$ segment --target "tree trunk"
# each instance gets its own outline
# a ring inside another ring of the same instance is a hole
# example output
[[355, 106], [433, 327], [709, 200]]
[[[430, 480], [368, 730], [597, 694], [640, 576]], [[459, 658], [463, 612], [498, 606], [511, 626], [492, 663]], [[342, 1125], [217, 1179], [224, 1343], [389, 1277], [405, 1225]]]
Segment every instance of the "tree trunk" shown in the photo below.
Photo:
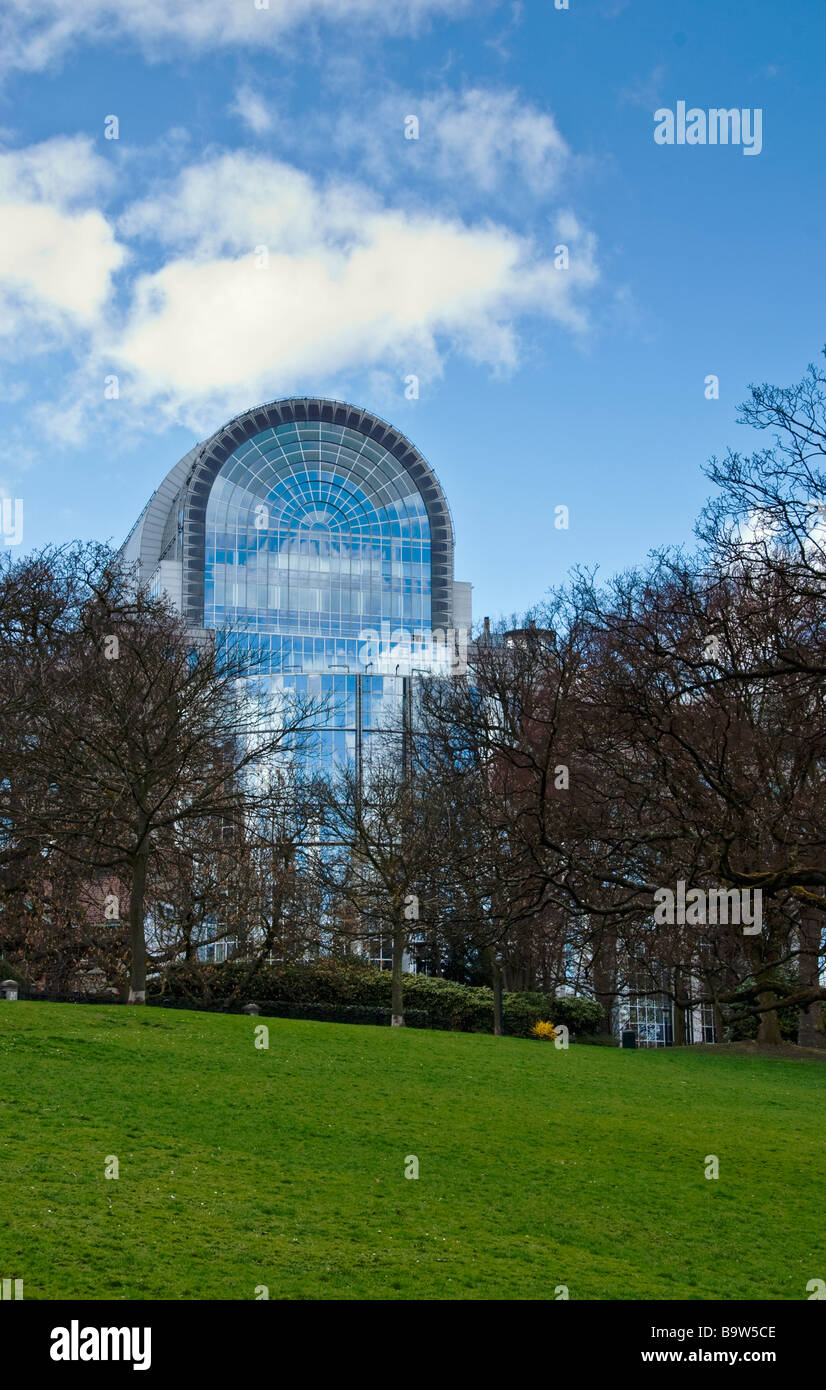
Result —
[[147, 874], [147, 860], [143, 854], [136, 859], [133, 869], [130, 897], [129, 919], [130, 925], [130, 985], [128, 999], [129, 1004], [145, 1004], [146, 994], [146, 948], [144, 914], [145, 893]]
[[675, 1046], [682, 1046], [686, 1045], [686, 1015], [684, 1006], [675, 999], [673, 1010], [673, 1042]]
[[[820, 985], [819, 959], [822, 927], [820, 915], [804, 917], [800, 930], [800, 943], [799, 975], [801, 985], [816, 988]], [[826, 1029], [824, 1025], [823, 1000], [818, 1000], [798, 1010], [798, 1045], [806, 1047], [826, 1049]]]
[[776, 1009], [764, 1007], [775, 1003], [777, 996], [772, 984], [771, 973], [765, 966], [765, 961], [775, 955], [777, 944], [771, 928], [771, 919], [767, 922], [764, 915], [764, 934], [759, 937], [748, 937], [750, 959], [754, 967], [754, 974], [757, 990], [755, 1002], [764, 1008], [758, 1016], [758, 1028], [757, 1041], [758, 1045], [779, 1046], [782, 1041], [779, 1020]]
[[605, 1015], [604, 1030], [611, 1033], [613, 1010], [616, 998], [617, 960], [617, 935], [607, 928], [596, 943], [592, 964], [592, 981], [595, 998], [602, 1007]]
[[715, 1000], [713, 1005], [714, 1027], [714, 1040], [716, 1044], [720, 1044], [724, 1042], [725, 1038], [725, 1030], [726, 1026], [723, 1011], [719, 1004]]
[[403, 974], [402, 965], [406, 937], [405, 928], [395, 925], [393, 935], [392, 963], [391, 1016], [391, 1026], [396, 1027], [404, 1027], [403, 994]]
[[824, 1004], [823, 1000], [817, 1000], [806, 1008], [801, 1008], [799, 1012], [798, 1025], [798, 1045], [804, 1047], [826, 1049], [826, 1026], [824, 1026]]
[[[757, 1039], [758, 1045], [780, 1045], [782, 1040], [778, 1015], [776, 1009], [765, 1009], [759, 1016], [759, 1025]], [[767, 991], [758, 994], [756, 1002], [761, 1005], [770, 1004], [775, 997], [773, 993]]]
[[502, 973], [498, 961], [495, 946], [490, 946], [489, 953], [493, 999], [493, 1029], [495, 1037], [504, 1035], [503, 1022], [502, 997]]
[[674, 992], [673, 1007], [673, 1042], [675, 1046], [682, 1046], [686, 1044], [686, 1014], [685, 1005], [681, 1001], [683, 995], [681, 973], [677, 968], [674, 973], [674, 981], [673, 988]]

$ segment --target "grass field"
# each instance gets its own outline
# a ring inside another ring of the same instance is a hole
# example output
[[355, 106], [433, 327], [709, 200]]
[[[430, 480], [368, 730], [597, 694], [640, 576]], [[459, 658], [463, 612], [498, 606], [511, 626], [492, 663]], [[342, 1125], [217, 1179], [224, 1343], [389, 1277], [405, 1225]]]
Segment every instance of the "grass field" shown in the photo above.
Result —
[[[252, 1299], [261, 1284], [273, 1298], [553, 1298], [556, 1285], [568, 1285], [570, 1299], [805, 1299], [808, 1279], [826, 1276], [823, 1206], [826, 1065], [689, 1048], [631, 1052], [481, 1036], [164, 1011], [17, 1002], [0, 1004], [0, 1276], [23, 1278], [25, 1298]], [[269, 1026], [269, 1050], [254, 1047], [256, 1022]], [[720, 1180], [706, 1180], [704, 1159], [719, 1156]], [[403, 1176], [409, 1155], [419, 1158], [419, 1180]], [[105, 1179], [105, 1159], [119, 1159], [119, 1179]]]

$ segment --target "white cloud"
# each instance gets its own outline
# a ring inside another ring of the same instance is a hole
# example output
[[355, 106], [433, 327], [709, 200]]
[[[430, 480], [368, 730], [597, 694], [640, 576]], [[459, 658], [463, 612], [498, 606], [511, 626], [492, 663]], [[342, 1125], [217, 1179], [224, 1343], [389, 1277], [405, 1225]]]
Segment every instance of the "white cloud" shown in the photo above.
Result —
[[[403, 162], [413, 163], [418, 173], [451, 184], [458, 179], [488, 194], [518, 180], [536, 194], [553, 192], [572, 154], [552, 115], [520, 97], [519, 93], [512, 89], [472, 88], [459, 95], [448, 90], [422, 97], [401, 93], [384, 96], [366, 119], [363, 111], [341, 118], [337, 134], [341, 147], [364, 151], [370, 171], [383, 178], [397, 177]], [[418, 139], [405, 138], [405, 119], [414, 115], [418, 122]]]
[[234, 100], [230, 107], [230, 111], [234, 114], [255, 134], [263, 134], [272, 128], [273, 124], [272, 112], [260, 94], [249, 86], [245, 85], [238, 89]]
[[29, 201], [48, 202], [65, 207], [78, 202], [90, 203], [111, 181], [111, 171], [107, 162], [94, 152], [92, 141], [84, 136], [61, 136], [22, 149], [0, 150], [0, 198], [15, 196]]
[[365, 213], [380, 205], [376, 194], [345, 184], [332, 185], [323, 190], [310, 176], [288, 164], [241, 152], [224, 156], [186, 169], [165, 190], [132, 205], [120, 220], [120, 231], [127, 237], [147, 238], [204, 258], [222, 254], [247, 252], [263, 241], [290, 254], [311, 245], [319, 219], [335, 224], [340, 234], [351, 237], [357, 234]]
[[[587, 296], [598, 277], [595, 240], [568, 211], [560, 213], [540, 241], [492, 221], [472, 221], [434, 209], [411, 211], [361, 183], [318, 180], [290, 165], [246, 152], [228, 153], [189, 168], [128, 208], [115, 225], [96, 204], [106, 190], [110, 168], [82, 138], [0, 153], [0, 216], [4, 233], [0, 266], [0, 319], [5, 349], [18, 359], [56, 343], [73, 349], [78, 370], [65, 380], [66, 401], [41, 408], [40, 422], [78, 438], [90, 413], [99, 409], [106, 374], [120, 377], [119, 428], [174, 420], [202, 433], [247, 404], [298, 389], [326, 392], [356, 381], [438, 377], [450, 355], [462, 355], [499, 373], [519, 366], [528, 321], [554, 323], [575, 334], [588, 329]], [[570, 248], [570, 267], [556, 269], [553, 246], [563, 240]], [[116, 303], [112, 278], [120, 268]]]
[[534, 192], [547, 192], [555, 186], [570, 152], [551, 115], [521, 100], [516, 92], [471, 89], [458, 98], [445, 94], [429, 98], [422, 103], [423, 139], [427, 139], [432, 125], [437, 149], [437, 161], [443, 174], [454, 178], [458, 169], [485, 191], [491, 191], [512, 173], [518, 174]]
[[78, 329], [92, 329], [98, 321], [111, 288], [112, 276], [124, 260], [124, 250], [117, 245], [113, 230], [97, 207], [89, 206], [109, 179], [108, 166], [93, 152], [90, 140], [62, 137], [23, 150], [0, 152], [0, 226], [2, 230], [2, 255], [0, 259], [0, 336], [18, 348], [35, 350]]
[[[496, 369], [511, 370], [519, 359], [518, 320], [536, 314], [578, 332], [588, 323], [580, 300], [597, 278], [594, 240], [566, 213], [546, 248], [495, 223], [471, 224], [435, 213], [415, 214], [382, 203], [373, 192], [354, 184], [321, 185], [290, 166], [247, 154], [231, 154], [186, 171], [167, 191], [133, 206], [120, 222], [122, 234], [156, 239], [169, 249], [165, 265], [138, 278], [129, 320], [105, 344], [112, 361], [131, 380], [131, 397], [191, 423], [205, 403], [216, 411], [292, 389], [300, 382], [323, 383], [346, 373], [393, 369], [425, 376], [439, 372], [445, 355], [455, 350]], [[562, 236], [571, 246], [570, 269], [555, 269], [552, 242]], [[267, 248], [267, 268], [258, 266], [255, 247]]]
[[366, 22], [390, 30], [409, 30], [423, 21], [442, 15], [466, 13], [471, 0], [270, 0], [259, 7], [251, 0], [88, 0], [4, 0], [0, 17], [0, 66], [39, 71], [58, 61], [76, 45], [105, 43], [110, 46], [122, 39], [130, 40], [152, 56], [165, 56], [170, 48], [184, 47], [198, 51], [220, 46], [258, 46], [275, 44], [288, 29], [309, 21]]

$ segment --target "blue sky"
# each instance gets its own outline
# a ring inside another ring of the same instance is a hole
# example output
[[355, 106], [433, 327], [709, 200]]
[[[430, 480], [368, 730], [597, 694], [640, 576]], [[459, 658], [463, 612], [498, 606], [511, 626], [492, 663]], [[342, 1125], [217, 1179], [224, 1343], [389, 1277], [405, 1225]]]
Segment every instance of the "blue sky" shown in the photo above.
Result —
[[[122, 539], [154, 486], [185, 451], [247, 405], [293, 393], [335, 395], [370, 408], [405, 430], [437, 470], [451, 503], [457, 532], [457, 577], [473, 581], [475, 616], [523, 611], [578, 562], [611, 571], [641, 559], [650, 547], [686, 540], [708, 487], [700, 469], [710, 454], [751, 442], [734, 417], [750, 381], [795, 381], [824, 346], [824, 128], [822, 70], [826, 8], [817, 0], [730, 0], [571, 0], [567, 11], [548, 0], [272, 0], [266, 9], [249, 0], [144, 0], [134, 7], [111, 0], [6, 0], [0, 25], [0, 412], [4, 441], [0, 495], [24, 498], [24, 548], [75, 537]], [[762, 110], [762, 151], [749, 157], [739, 145], [656, 145], [654, 110], [696, 106]], [[719, 400], [705, 399], [705, 377], [719, 376]], [[554, 527], [557, 505], [569, 507], [569, 530]], [[105, 139], [105, 118], [118, 117], [118, 139]], [[555, 266], [556, 246], [568, 246], [568, 270]], [[405, 139], [406, 117], [418, 118], [418, 139]], [[419, 399], [404, 396], [409, 376], [419, 377]], [[104, 382], [115, 374], [119, 397], [106, 399]]]

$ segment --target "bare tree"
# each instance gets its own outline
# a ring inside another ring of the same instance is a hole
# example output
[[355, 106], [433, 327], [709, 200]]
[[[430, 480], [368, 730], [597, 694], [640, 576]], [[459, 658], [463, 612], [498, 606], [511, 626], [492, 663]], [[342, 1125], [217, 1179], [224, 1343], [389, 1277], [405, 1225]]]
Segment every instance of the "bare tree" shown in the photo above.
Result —
[[327, 782], [322, 801], [324, 838], [318, 861], [318, 872], [328, 894], [341, 906], [347, 906], [357, 940], [369, 942], [389, 937], [392, 943], [391, 1025], [404, 1025], [403, 982], [403, 958], [414, 934], [418, 936], [420, 902], [434, 854], [438, 853], [440, 813], [433, 782], [413, 775], [406, 758], [395, 758], [387, 748], [371, 757], [363, 782], [359, 770], [349, 765], [342, 766]]
[[[118, 875], [127, 889], [130, 948], [130, 1002], [145, 1002], [147, 894], [153, 870], [160, 870], [184, 824], [244, 826], [262, 799], [261, 769], [291, 751], [319, 716], [314, 703], [272, 696], [253, 644], [209, 632], [195, 639], [180, 616], [164, 601], [137, 588], [117, 557], [100, 550], [72, 555], [54, 579], [64, 619], [55, 631], [25, 643], [15, 655], [15, 677], [28, 696], [20, 721], [20, 746], [25, 750], [26, 776], [37, 791], [16, 817], [15, 844], [31, 836], [88, 876]], [[77, 581], [78, 558], [83, 562], [82, 580]], [[49, 554], [35, 564], [49, 564]]]

